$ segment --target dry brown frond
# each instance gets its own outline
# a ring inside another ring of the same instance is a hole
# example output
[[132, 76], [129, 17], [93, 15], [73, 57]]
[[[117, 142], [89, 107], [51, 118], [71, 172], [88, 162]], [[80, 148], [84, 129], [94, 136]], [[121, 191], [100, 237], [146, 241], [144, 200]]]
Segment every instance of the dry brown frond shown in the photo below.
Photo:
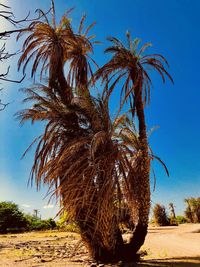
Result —
[[[107, 106], [100, 100], [93, 100], [92, 112], [94, 107], [98, 117], [101, 121], [101, 128], [93, 127], [93, 119], [89, 111], [90, 107], [85, 99], [77, 97], [72, 101], [71, 107], [66, 108], [65, 104], [53, 94], [51, 89], [43, 86], [23, 90], [28, 95], [25, 101], [29, 101], [33, 104], [32, 108], [24, 110], [18, 114], [22, 122], [29, 120], [33, 122], [43, 120], [47, 122], [44, 133], [37, 141], [38, 143], [35, 154], [34, 163], [31, 174], [31, 180], [35, 179], [38, 189], [42, 183], [49, 184], [49, 192], [53, 191], [53, 196], [61, 197], [63, 206], [80, 225], [88, 224], [93, 238], [100, 238], [103, 245], [110, 249], [116, 245], [114, 236], [119, 219], [118, 208], [115, 203], [120, 203], [127, 195], [124, 190], [129, 189], [123, 185], [129, 183], [129, 176], [133, 168], [127, 152], [129, 147], [123, 140], [122, 132], [115, 135], [113, 133], [113, 126], [108, 113]], [[78, 118], [78, 123], [74, 123], [74, 118]], [[135, 154], [133, 147], [132, 154]]]
[[109, 84], [107, 94], [110, 95], [116, 86], [116, 85], [121, 79], [123, 83], [120, 93], [121, 95], [121, 103], [126, 102], [123, 100], [129, 99], [131, 108], [135, 110], [135, 105], [137, 101], [137, 89], [139, 86], [143, 96], [143, 103], [145, 104], [150, 102], [150, 87], [152, 82], [147, 70], [151, 69], [157, 71], [161, 77], [164, 83], [166, 79], [165, 77], [169, 78], [173, 83], [173, 81], [170, 75], [166, 70], [164, 66], [169, 64], [162, 55], [156, 54], [143, 55], [145, 49], [151, 45], [150, 43], [144, 44], [138, 51], [138, 45], [140, 40], [136, 38], [132, 43], [132, 41], [129, 33], [127, 33], [127, 40], [128, 46], [126, 47], [121, 41], [114, 37], [107, 38], [113, 44], [104, 51], [107, 53], [111, 53], [112, 57], [107, 63], [96, 72], [95, 77], [96, 80], [100, 79], [104, 82]]

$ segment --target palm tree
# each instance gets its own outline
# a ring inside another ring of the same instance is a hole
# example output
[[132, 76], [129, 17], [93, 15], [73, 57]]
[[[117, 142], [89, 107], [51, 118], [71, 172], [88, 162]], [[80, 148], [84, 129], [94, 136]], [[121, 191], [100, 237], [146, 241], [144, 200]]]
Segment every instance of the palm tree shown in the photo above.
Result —
[[39, 210], [38, 209], [34, 209], [33, 212], [33, 216], [36, 218], [38, 218]]
[[78, 101], [82, 101], [82, 104], [85, 103], [84, 105], [89, 106], [89, 111], [88, 115], [90, 115], [92, 121], [93, 127], [96, 127], [97, 132], [101, 128], [101, 124], [100, 120], [97, 115], [99, 115], [95, 111], [94, 103], [91, 97], [89, 89], [89, 84], [94, 80], [93, 69], [92, 71], [91, 61], [95, 67], [99, 67], [93, 59], [92, 60], [91, 54], [93, 54], [93, 45], [100, 42], [92, 40], [96, 36], [92, 35], [88, 36], [89, 31], [92, 29], [95, 24], [95, 22], [86, 27], [84, 31], [84, 23], [87, 15], [83, 15], [80, 22], [77, 33], [73, 32], [71, 36], [69, 44], [65, 50], [65, 57], [69, 63], [69, 70], [67, 76], [67, 80], [70, 86], [74, 91], [74, 102]]
[[[36, 102], [32, 108], [21, 113], [23, 120], [29, 119], [34, 120], [47, 120], [48, 124], [44, 135], [40, 140], [38, 147], [39, 155], [36, 150], [35, 163], [33, 167], [33, 174], [36, 167], [40, 162], [43, 157], [42, 146], [41, 148], [42, 141], [46, 145], [45, 149], [44, 158], [49, 148], [48, 138], [52, 139], [50, 144], [57, 146], [60, 141], [60, 147], [63, 147], [57, 129], [63, 128], [64, 136], [61, 130], [62, 140], [65, 141], [66, 150], [68, 145], [72, 151], [71, 143], [77, 148], [80, 138], [81, 148], [80, 154], [73, 157], [72, 163], [84, 152], [85, 159], [85, 163], [81, 162], [85, 166], [88, 155], [88, 149], [84, 149], [91, 141], [91, 130], [87, 133], [88, 124], [94, 132], [94, 138], [93, 143], [102, 137], [100, 132], [102, 128], [101, 115], [97, 111], [96, 105], [90, 96], [88, 85], [88, 81], [93, 75], [91, 66], [88, 59], [94, 62], [89, 55], [93, 51], [91, 40], [93, 36], [87, 37], [89, 30], [93, 27], [94, 23], [88, 26], [83, 33], [83, 27], [85, 16], [82, 17], [77, 34], [73, 32], [69, 19], [67, 17], [68, 12], [62, 19], [59, 25], [56, 28], [54, 4], [52, 0], [52, 25], [46, 16], [45, 22], [37, 21], [31, 24], [27, 31], [30, 34], [25, 41], [23, 47], [24, 51], [19, 61], [19, 68], [24, 64], [23, 71], [25, 71], [28, 64], [32, 57], [35, 57], [32, 69], [32, 76], [34, 76], [40, 63], [42, 63], [40, 77], [42, 78], [43, 72], [49, 69], [49, 82], [48, 86], [38, 86], [25, 90], [29, 96], [24, 101], [34, 100]], [[88, 202], [82, 199], [82, 206], [77, 202], [77, 198], [73, 197], [74, 205], [72, 203], [70, 209], [78, 222], [83, 234], [83, 238], [89, 243], [93, 240], [95, 240], [94, 231], [97, 227], [95, 223], [91, 226], [91, 216], [97, 221], [100, 213], [89, 207], [95, 206], [96, 196], [94, 200], [96, 190], [93, 183], [90, 184], [93, 197], [88, 193], [89, 198]], [[65, 190], [66, 174], [59, 173], [55, 176], [56, 182], [60, 184], [60, 192], [63, 204], [67, 209], [69, 201], [65, 201], [67, 193], [72, 193]], [[42, 162], [39, 173], [35, 172], [36, 181], [40, 181], [44, 162]], [[64, 66], [65, 62], [69, 62], [69, 71], [66, 80], [64, 74]], [[53, 177], [50, 174], [44, 182], [52, 184]], [[99, 251], [100, 240], [96, 246], [96, 248], [93, 241], [94, 250]], [[80, 173], [80, 178], [84, 169], [84, 176], [87, 176], [84, 168]], [[80, 195], [84, 196], [85, 189], [83, 185], [84, 192], [81, 191]], [[53, 137], [53, 129], [56, 129], [56, 133]], [[95, 173], [89, 175], [94, 179]], [[92, 229], [87, 230], [89, 224]], [[87, 211], [93, 210], [92, 214]], [[40, 89], [43, 95], [37, 90]], [[86, 137], [90, 133], [89, 139]], [[58, 165], [58, 162], [54, 161], [53, 162]], [[68, 165], [69, 170], [72, 168]]]
[[[49, 185], [49, 193], [61, 198], [63, 209], [67, 211], [71, 219], [76, 220], [80, 228], [82, 237], [86, 244], [92, 256], [95, 260], [108, 261], [133, 259], [134, 253], [127, 255], [128, 244], [124, 244], [119, 228], [121, 202], [126, 200], [130, 205], [130, 199], [134, 201], [132, 188], [138, 185], [137, 181], [132, 185], [134, 181], [131, 176], [139, 158], [138, 154], [140, 147], [138, 135], [134, 126], [126, 126], [127, 116], [121, 116], [112, 123], [110, 119], [107, 103], [100, 100], [92, 100], [101, 122], [102, 128], [97, 132], [88, 113], [88, 106], [84, 107], [74, 105], [69, 109], [60, 100], [56, 99], [49, 87], [41, 86], [36, 86], [32, 88], [23, 89], [28, 96], [24, 101], [30, 101], [33, 105], [32, 107], [22, 111], [18, 114], [23, 122], [27, 120], [38, 121], [46, 121], [47, 123], [44, 133], [36, 140], [38, 143], [36, 150], [34, 163], [31, 178], [34, 178], [39, 189], [41, 182]], [[79, 124], [72, 124], [68, 123], [68, 118], [74, 111], [79, 119]], [[137, 206], [130, 208], [132, 213], [137, 212]], [[152, 157], [151, 150], [149, 150], [149, 156]]]
[[[53, 93], [56, 94], [64, 100], [67, 105], [70, 105], [73, 98], [73, 88], [75, 88], [75, 94], [86, 98], [92, 107], [92, 101], [90, 101], [90, 96], [88, 86], [88, 81], [94, 78], [90, 61], [97, 65], [90, 55], [93, 53], [93, 44], [99, 42], [95, 41], [92, 41], [95, 35], [87, 36], [89, 32], [95, 24], [94, 22], [87, 27], [84, 32], [84, 23], [86, 16], [84, 15], [81, 19], [77, 34], [73, 31], [70, 20], [68, 16], [73, 9], [69, 9], [62, 18], [57, 26], [56, 26], [54, 0], [52, 0], [52, 21], [50, 21], [43, 11], [39, 10], [43, 15], [44, 21], [38, 20], [32, 22], [29, 27], [18, 35], [18, 39], [23, 35], [28, 33], [28, 37], [25, 39], [23, 47], [23, 52], [18, 62], [18, 66], [19, 70], [23, 65], [23, 73], [25, 73], [27, 66], [33, 58], [31, 76], [35, 77], [38, 68], [40, 68], [40, 80], [44, 79], [44, 74], [46, 74], [49, 69], [48, 77], [49, 83], [49, 87], [53, 89]], [[65, 76], [64, 69], [66, 63], [69, 63], [69, 70], [66, 78]], [[94, 120], [97, 120], [93, 111], [90, 116], [94, 116]], [[78, 99], [74, 99], [75, 102]]]
[[187, 205], [187, 207], [185, 211], [185, 215], [188, 220], [192, 223], [194, 223], [194, 218], [192, 210], [191, 199], [192, 198], [188, 198], [184, 199], [184, 201]]
[[91, 40], [96, 36], [93, 35], [87, 36], [89, 32], [95, 24], [95, 21], [91, 24], [84, 30], [84, 23], [87, 15], [83, 15], [80, 22], [77, 33], [73, 33], [73, 36], [71, 37], [70, 44], [65, 51], [65, 56], [70, 62], [69, 66], [68, 81], [70, 82], [71, 86], [75, 88], [77, 95], [82, 96], [86, 98], [90, 97], [88, 86], [88, 81], [93, 78], [93, 73], [92, 68], [90, 62], [91, 61], [97, 66], [96, 62], [91, 58], [90, 54], [93, 54], [93, 45], [100, 42]]
[[175, 211], [174, 206], [175, 205], [171, 202], [170, 201], [169, 206], [171, 213], [171, 217], [174, 219], [176, 219]]
[[50, 88], [44, 86], [36, 87], [23, 90], [29, 96], [24, 100], [35, 104], [30, 108], [22, 111], [18, 114], [22, 122], [27, 120], [38, 121], [48, 121], [43, 135], [36, 139], [38, 143], [36, 150], [34, 163], [31, 178], [35, 178], [37, 186], [40, 187], [41, 182], [49, 185], [49, 192], [57, 196], [61, 196], [64, 209], [68, 211], [69, 216], [77, 221], [80, 228], [82, 237], [86, 244], [93, 258], [97, 260], [108, 261], [119, 256], [119, 248], [123, 246], [123, 241], [118, 226], [118, 218], [115, 213], [116, 209], [114, 204], [116, 199], [120, 198], [121, 190], [117, 175], [119, 171], [125, 173], [127, 172], [126, 163], [118, 152], [118, 147], [116, 143], [111, 140], [112, 126], [106, 107], [102, 102], [94, 101], [94, 105], [98, 114], [101, 119], [102, 128], [97, 133], [95, 126], [93, 130], [90, 117], [87, 110], [76, 104], [71, 108], [76, 114], [79, 120], [79, 125], [68, 124], [68, 116], [71, 116], [71, 110], [66, 108], [64, 104], [59, 100], [55, 99]]
[[184, 200], [187, 204], [188, 205], [185, 212], [186, 217], [188, 218], [190, 222], [195, 223], [196, 223], [200, 222], [200, 198], [197, 198], [191, 197], [189, 198]]
[[[147, 233], [150, 205], [150, 185], [149, 181], [150, 167], [150, 158], [148, 153], [149, 149], [147, 137], [144, 108], [146, 103], [150, 102], [150, 96], [151, 78], [146, 70], [151, 68], [157, 71], [161, 76], [164, 83], [165, 81], [165, 75], [173, 82], [172, 78], [166, 70], [164, 64], [168, 64], [165, 58], [158, 54], [143, 55], [143, 53], [147, 47], [152, 45], [148, 43], [144, 45], [138, 50], [139, 39], [136, 39], [132, 42], [129, 32], [127, 32], [127, 40], [128, 46], [126, 47], [121, 41], [114, 37], [107, 38], [113, 44], [104, 51], [107, 53], [112, 53], [112, 58], [102, 67], [97, 71], [95, 76], [97, 81], [100, 77], [104, 83], [105, 81], [107, 89], [105, 91], [107, 95], [111, 95], [117, 83], [124, 79], [120, 94], [121, 98], [120, 102], [122, 107], [127, 99], [129, 99], [129, 103], [131, 110], [132, 116], [137, 115], [139, 126], [140, 157], [138, 157], [137, 167], [132, 175], [132, 179], [138, 181], [139, 192], [138, 223], [136, 227], [135, 232], [127, 249], [127, 253], [131, 253], [131, 250], [136, 252], [144, 242], [145, 237]], [[135, 248], [132, 250], [133, 243]], [[131, 188], [133, 192], [135, 190]]]
[[[99, 70], [94, 78], [90, 62], [94, 62], [90, 55], [93, 51], [92, 36], [87, 36], [94, 23], [83, 32], [84, 15], [81, 20], [78, 33], [74, 32], [67, 16], [69, 12], [63, 16], [60, 24], [56, 26], [54, 2], [52, 0], [52, 23], [45, 16], [45, 21], [34, 21], [27, 30], [28, 36], [24, 43], [22, 56], [19, 61], [19, 68], [23, 65], [24, 73], [30, 60], [34, 58], [32, 69], [32, 77], [37, 73], [37, 69], [41, 66], [40, 78], [48, 71], [48, 85], [36, 85], [31, 88], [23, 89], [27, 96], [23, 101], [32, 103], [32, 107], [18, 113], [22, 123], [27, 120], [46, 122], [44, 133], [32, 143], [38, 142], [30, 178], [35, 180], [39, 189], [41, 183], [48, 184], [50, 196], [60, 197], [63, 209], [68, 211], [69, 217], [77, 221], [80, 228], [82, 237], [94, 259], [103, 262], [132, 259], [144, 241], [147, 228], [147, 220], [149, 209], [150, 194], [149, 179], [150, 161], [152, 157], [147, 140], [142, 93], [142, 88], [148, 88], [151, 79], [137, 61], [130, 72], [130, 76], [124, 88], [126, 96], [124, 96], [121, 105], [129, 97], [133, 116], [135, 109], [139, 122], [139, 131], [137, 135], [137, 144], [129, 135], [129, 144], [125, 140], [125, 129], [118, 130], [121, 120], [120, 116], [113, 122], [110, 117], [109, 110], [109, 98], [119, 78], [109, 88], [105, 88], [103, 96], [98, 99], [92, 97], [89, 90], [89, 81], [93, 81], [101, 76], [107, 81], [108, 77], [114, 71], [109, 71], [104, 67]], [[136, 230], [129, 244], [124, 244], [119, 228], [120, 208], [122, 201], [126, 201], [130, 205], [137, 198], [138, 199], [136, 207], [130, 211], [138, 213]], [[169, 75], [158, 62], [157, 58], [165, 60], [160, 56], [156, 56], [152, 64], [150, 60], [148, 65], [154, 64], [159, 73]], [[69, 70], [66, 76], [64, 70], [65, 64], [69, 65]], [[132, 194], [137, 184], [137, 194]], [[129, 90], [130, 82], [133, 88]], [[125, 124], [122, 128], [126, 128]]]

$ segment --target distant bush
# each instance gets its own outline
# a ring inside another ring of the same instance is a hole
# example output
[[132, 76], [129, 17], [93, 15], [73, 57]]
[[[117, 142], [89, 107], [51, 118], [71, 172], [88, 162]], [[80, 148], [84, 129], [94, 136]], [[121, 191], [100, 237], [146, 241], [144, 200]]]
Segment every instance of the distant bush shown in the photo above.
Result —
[[155, 223], [160, 226], [166, 226], [170, 225], [170, 221], [166, 213], [166, 210], [164, 206], [159, 204], [156, 204], [154, 207], [153, 211], [154, 219]]
[[26, 230], [29, 224], [29, 223], [23, 212], [20, 211], [18, 205], [12, 202], [0, 202], [0, 233], [17, 232], [23, 231]]
[[33, 231], [50, 230], [52, 230], [56, 228], [56, 222], [51, 218], [50, 218], [46, 220], [42, 220], [36, 216], [32, 215], [26, 215], [26, 217], [29, 223], [28, 224], [28, 229], [26, 230]]
[[50, 226], [46, 220], [36, 220], [31, 223], [33, 224], [31, 224], [29, 229], [32, 230], [38, 231], [43, 230], [49, 230], [50, 228]]
[[176, 215], [176, 219], [178, 223], [178, 224], [182, 224], [187, 222], [187, 219], [183, 216], [179, 216], [181, 215], [177, 216]]
[[19, 209], [18, 205], [12, 202], [0, 202], [0, 233], [4, 234], [5, 233], [15, 233], [24, 231], [28, 231], [37, 230], [37, 231], [42, 230], [51, 230], [56, 228], [56, 222], [51, 218], [47, 220], [42, 220], [36, 216], [25, 214], [21, 211]]
[[56, 224], [55, 220], [54, 220], [51, 218], [50, 218], [45, 221], [48, 223], [49, 227], [49, 229], [53, 230], [53, 229], [57, 228], [57, 224]]
[[172, 217], [170, 217], [169, 220], [169, 225], [172, 226], [177, 226], [178, 224], [178, 222], [176, 218]]

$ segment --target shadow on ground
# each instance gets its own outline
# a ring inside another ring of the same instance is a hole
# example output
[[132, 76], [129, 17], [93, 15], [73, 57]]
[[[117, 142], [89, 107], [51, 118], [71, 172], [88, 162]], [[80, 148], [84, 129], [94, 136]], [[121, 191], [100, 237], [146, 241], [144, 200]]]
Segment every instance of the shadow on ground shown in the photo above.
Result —
[[138, 267], [136, 266], [147, 267], [157, 267], [155, 266], [164, 267], [200, 267], [200, 256], [198, 257], [182, 257], [161, 259], [149, 260], [142, 261], [139, 263], [131, 265], [129, 266]]

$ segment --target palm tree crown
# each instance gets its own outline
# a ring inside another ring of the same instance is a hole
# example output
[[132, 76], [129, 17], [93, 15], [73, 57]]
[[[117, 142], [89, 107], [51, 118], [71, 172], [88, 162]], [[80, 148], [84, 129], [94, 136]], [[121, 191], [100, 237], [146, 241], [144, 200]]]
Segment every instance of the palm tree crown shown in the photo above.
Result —
[[[40, 81], [49, 70], [48, 78], [50, 87], [55, 87], [57, 81], [60, 85], [61, 94], [63, 98], [68, 97], [68, 104], [72, 98], [72, 88], [76, 88], [76, 94], [89, 96], [88, 81], [93, 75], [92, 69], [89, 61], [92, 60], [96, 64], [89, 54], [93, 53], [93, 43], [98, 43], [94, 41], [90, 41], [95, 37], [93, 35], [87, 36], [89, 31], [95, 24], [94, 22], [88, 26], [84, 32], [83, 30], [83, 26], [86, 16], [82, 16], [77, 34], [72, 29], [70, 20], [68, 16], [73, 9], [69, 9], [62, 18], [59, 24], [56, 27], [55, 16], [53, 11], [53, 20], [51, 23], [43, 12], [44, 21], [35, 21], [31, 23], [27, 29], [18, 35], [18, 38], [27, 33], [29, 34], [24, 43], [23, 48], [23, 53], [20, 58], [18, 64], [19, 70], [23, 65], [23, 72], [25, 72], [28, 64], [33, 60], [31, 75], [34, 78], [38, 68], [40, 68]], [[69, 62], [69, 69], [67, 77], [65, 79], [64, 68], [66, 62]]]
[[108, 93], [111, 94], [115, 87], [118, 82], [123, 78], [125, 78], [122, 86], [121, 93], [121, 104], [129, 97], [132, 108], [135, 108], [136, 95], [141, 92], [143, 95], [143, 103], [149, 102], [150, 98], [150, 93], [151, 79], [146, 69], [155, 69], [161, 76], [164, 83], [165, 81], [165, 74], [173, 83], [173, 81], [170, 75], [166, 70], [164, 64], [168, 66], [168, 62], [161, 54], [156, 54], [142, 55], [147, 47], [151, 46], [151, 43], [147, 43], [143, 45], [140, 49], [138, 47], [141, 40], [137, 38], [132, 42], [130, 34], [131, 33], [127, 32], [127, 47], [121, 41], [114, 37], [109, 37], [108, 40], [113, 44], [105, 50], [105, 53], [112, 53], [112, 58], [106, 64], [97, 71], [96, 75], [96, 79], [102, 78], [103, 81], [107, 82], [112, 83], [109, 88]]

